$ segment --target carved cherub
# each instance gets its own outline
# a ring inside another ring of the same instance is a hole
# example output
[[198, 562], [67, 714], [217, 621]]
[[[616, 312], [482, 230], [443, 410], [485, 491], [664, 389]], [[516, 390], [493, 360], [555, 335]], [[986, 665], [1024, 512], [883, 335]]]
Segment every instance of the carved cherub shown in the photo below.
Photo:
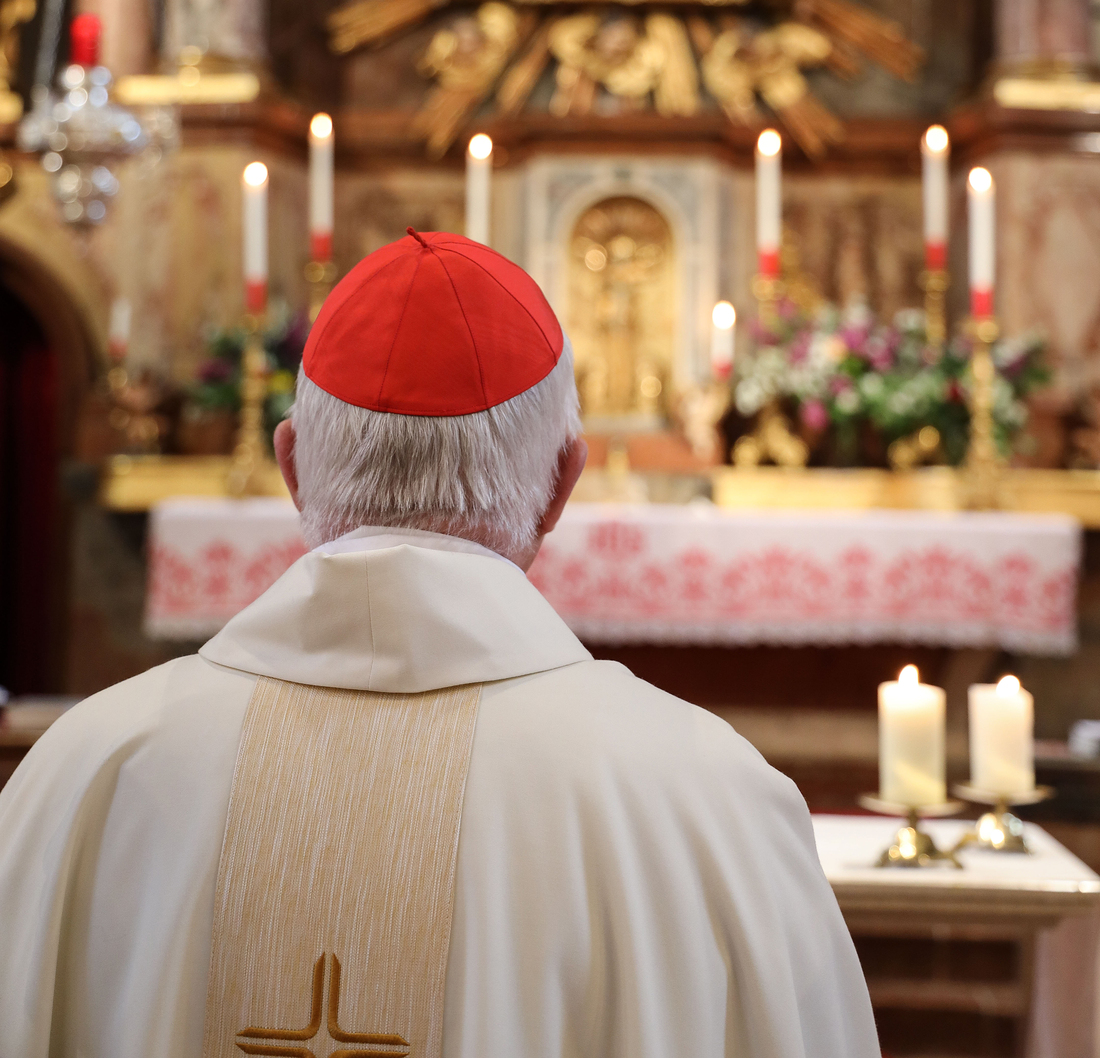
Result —
[[653, 92], [655, 108], [664, 115], [690, 115], [698, 108], [697, 73], [686, 34], [680, 21], [663, 14], [649, 14], [642, 23], [631, 15], [614, 14], [608, 18], [591, 12], [558, 19], [549, 33], [549, 50], [557, 61], [556, 90], [549, 106], [553, 115], [588, 114], [595, 105], [598, 87], [602, 86], [627, 109], [642, 109]]
[[[843, 125], [813, 97], [801, 69], [823, 64], [832, 56], [833, 44], [825, 34], [798, 22], [785, 22], [770, 30], [754, 34], [740, 27], [727, 28], [712, 39], [703, 41], [702, 75], [704, 83], [732, 120], [753, 125], [758, 119], [755, 97], [758, 92], [767, 104], [780, 115], [805, 151], [816, 158], [825, 152], [826, 143], [839, 141], [843, 136]], [[695, 36], [708, 34], [704, 26]]]
[[520, 20], [514, 8], [492, 0], [479, 7], [474, 17], [464, 16], [457, 18], [450, 28], [438, 30], [418, 64], [419, 71], [437, 82], [422, 111], [417, 115], [415, 126], [426, 137], [430, 153], [440, 155], [450, 146], [466, 116], [489, 91], [515, 50], [520, 37]]

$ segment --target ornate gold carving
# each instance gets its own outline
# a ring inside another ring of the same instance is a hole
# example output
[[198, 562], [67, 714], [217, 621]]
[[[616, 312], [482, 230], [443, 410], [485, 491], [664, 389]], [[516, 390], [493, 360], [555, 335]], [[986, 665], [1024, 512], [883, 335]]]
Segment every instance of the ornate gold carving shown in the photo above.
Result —
[[[316, 1037], [321, 1028], [326, 957], [324, 953], [315, 962], [311, 995], [311, 1020], [305, 1028], [300, 1030], [272, 1029], [249, 1027], [237, 1033], [236, 1046], [246, 1054], [269, 1056], [276, 1058], [315, 1058], [314, 1052], [305, 1047], [281, 1046], [277, 1043], [254, 1043], [249, 1041], [307, 1041]], [[336, 1042], [402, 1048], [398, 1050], [367, 1050], [343, 1048], [332, 1052], [330, 1058], [405, 1058], [409, 1053], [409, 1044], [402, 1036], [390, 1033], [359, 1033], [342, 1030], [339, 1025], [339, 1007], [341, 968], [338, 958], [333, 954], [331, 960], [327, 1022], [328, 1035]]]
[[844, 41], [899, 78], [912, 81], [924, 60], [924, 51], [906, 38], [900, 23], [874, 14], [862, 7], [847, 0], [796, 0], [794, 12], [800, 20], [819, 27], [835, 40]]
[[[757, 123], [756, 92], [781, 117], [808, 155], [820, 158], [829, 142], [839, 142], [844, 136], [843, 124], [811, 95], [801, 69], [825, 64], [833, 53], [833, 45], [826, 35], [801, 23], [785, 22], [768, 31], [751, 35], [740, 28], [728, 28], [718, 35], [704, 51], [702, 66], [704, 83], [732, 120], [749, 125]], [[699, 27], [695, 32], [697, 43], [706, 41]]]
[[17, 122], [22, 115], [23, 108], [21, 98], [11, 90], [18, 64], [19, 50], [19, 27], [33, 18], [36, 11], [36, 0], [0, 0], [0, 124]]
[[363, 45], [377, 45], [390, 36], [422, 20], [434, 11], [449, 5], [450, 0], [356, 0], [331, 13], [325, 21], [330, 33], [329, 47], [334, 53], [345, 54]]
[[548, 20], [541, 25], [524, 52], [511, 68], [501, 83], [497, 93], [497, 100], [504, 114], [517, 113], [522, 109], [538, 81], [550, 58], [549, 38], [556, 20]]
[[549, 106], [552, 113], [558, 116], [589, 113], [595, 102], [598, 85], [634, 109], [641, 109], [652, 92], [656, 109], [665, 116], [694, 114], [698, 108], [698, 78], [686, 33], [680, 21], [666, 14], [649, 14], [642, 25], [631, 15], [616, 14], [606, 18], [599, 14], [587, 13], [563, 18], [553, 26], [549, 39], [550, 51], [558, 61], [557, 88]]
[[426, 138], [429, 154], [441, 156], [455, 139], [465, 119], [488, 94], [520, 43], [530, 30], [534, 15], [521, 16], [511, 6], [491, 0], [478, 7], [475, 17], [463, 16], [456, 19], [451, 27], [436, 32], [417, 67], [423, 75], [436, 78], [437, 83], [414, 122], [414, 129]]

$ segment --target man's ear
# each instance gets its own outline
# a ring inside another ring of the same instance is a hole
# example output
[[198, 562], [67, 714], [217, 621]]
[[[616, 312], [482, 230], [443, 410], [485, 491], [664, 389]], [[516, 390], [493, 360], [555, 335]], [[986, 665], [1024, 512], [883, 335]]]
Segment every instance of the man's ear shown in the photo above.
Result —
[[301, 509], [298, 500], [298, 482], [295, 458], [295, 445], [296, 437], [292, 421], [284, 418], [275, 428], [273, 440], [274, 453], [292, 500], [297, 508]]
[[582, 438], [574, 438], [560, 453], [556, 487], [537, 529], [538, 536], [544, 536], [555, 527], [586, 463], [588, 451], [587, 443]]

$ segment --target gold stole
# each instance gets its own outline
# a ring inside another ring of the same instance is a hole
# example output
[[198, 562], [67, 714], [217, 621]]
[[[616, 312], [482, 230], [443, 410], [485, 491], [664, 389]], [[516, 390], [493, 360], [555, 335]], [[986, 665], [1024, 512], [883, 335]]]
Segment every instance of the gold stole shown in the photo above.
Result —
[[388, 694], [307, 686], [260, 677], [248, 707], [239, 748], [218, 875], [203, 1058], [261, 1055], [295, 1058], [437, 1058], [441, 1054], [445, 979], [452, 917], [460, 817], [481, 687], [474, 685], [416, 694]]

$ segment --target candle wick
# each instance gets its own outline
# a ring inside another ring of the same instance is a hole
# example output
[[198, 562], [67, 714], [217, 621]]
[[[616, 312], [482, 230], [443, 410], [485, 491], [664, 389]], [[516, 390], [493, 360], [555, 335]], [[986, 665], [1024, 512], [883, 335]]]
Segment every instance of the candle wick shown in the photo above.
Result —
[[410, 225], [406, 230], [408, 235], [412, 236], [426, 248], [428, 248], [428, 244], [421, 235]]

